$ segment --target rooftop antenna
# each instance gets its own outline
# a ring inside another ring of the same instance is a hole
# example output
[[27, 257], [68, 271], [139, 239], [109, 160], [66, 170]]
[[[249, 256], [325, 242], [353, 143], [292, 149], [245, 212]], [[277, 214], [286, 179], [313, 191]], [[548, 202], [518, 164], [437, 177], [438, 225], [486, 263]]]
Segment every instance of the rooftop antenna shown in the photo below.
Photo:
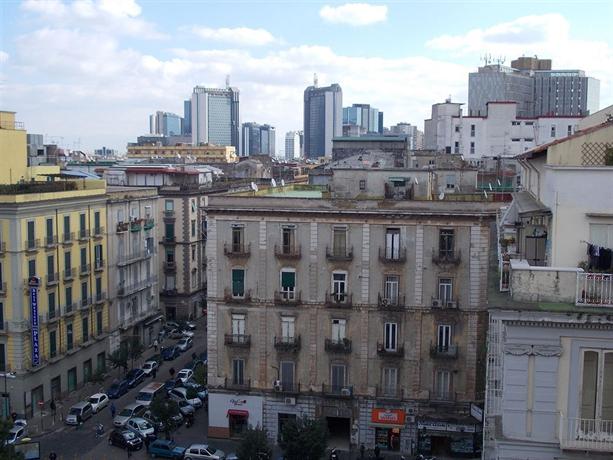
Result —
[[314, 73], [313, 77], [314, 87], [317, 88], [318, 86], [318, 78], [317, 73]]
[[226, 76], [225, 83], [226, 88], [227, 90], [230, 86], [230, 76], [228, 73]]

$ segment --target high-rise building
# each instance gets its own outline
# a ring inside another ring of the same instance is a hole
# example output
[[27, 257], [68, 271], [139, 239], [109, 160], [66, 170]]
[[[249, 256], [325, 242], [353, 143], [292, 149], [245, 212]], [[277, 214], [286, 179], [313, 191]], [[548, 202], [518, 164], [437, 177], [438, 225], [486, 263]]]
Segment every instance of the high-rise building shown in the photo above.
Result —
[[196, 86], [193, 91], [191, 102], [191, 119], [192, 141], [194, 145], [202, 144], [231, 145], [240, 150], [239, 133], [240, 122], [239, 107], [239, 89], [229, 86], [223, 89]]
[[400, 122], [395, 125], [390, 127], [389, 130], [390, 133], [396, 135], [406, 135], [407, 137], [409, 148], [411, 150], [421, 149], [423, 146], [423, 133], [415, 126], [405, 122]]
[[182, 129], [182, 118], [178, 115], [169, 112], [157, 111], [156, 113], [150, 116], [150, 134], [153, 134], [165, 136], [172, 136], [181, 135]]
[[[343, 108], [343, 125], [357, 126], [363, 128], [357, 132], [365, 132], [366, 134], [383, 133], [383, 112], [381, 112], [376, 108], [372, 107], [368, 104], [353, 104], [352, 106]], [[351, 128], [347, 132], [352, 133]]]
[[292, 161], [300, 158], [300, 136], [299, 132], [295, 131], [288, 131], [285, 136], [285, 157], [286, 161]]
[[185, 136], [191, 136], [191, 100], [185, 100], [184, 103], [184, 113], [182, 129], [182, 135]]
[[304, 93], [304, 149], [305, 157], [309, 159], [313, 159], [325, 156], [330, 157], [332, 152], [332, 138], [337, 137], [342, 135], [342, 89], [337, 83], [330, 86], [318, 88], [317, 85], [307, 87]]
[[275, 128], [267, 124], [263, 125], [252, 122], [242, 124], [241, 141], [241, 156], [258, 155], [266, 155], [275, 156]]
[[599, 111], [600, 89], [600, 80], [585, 76], [585, 72], [580, 70], [555, 70], [553, 71], [534, 71], [534, 111], [537, 116], [585, 116]]

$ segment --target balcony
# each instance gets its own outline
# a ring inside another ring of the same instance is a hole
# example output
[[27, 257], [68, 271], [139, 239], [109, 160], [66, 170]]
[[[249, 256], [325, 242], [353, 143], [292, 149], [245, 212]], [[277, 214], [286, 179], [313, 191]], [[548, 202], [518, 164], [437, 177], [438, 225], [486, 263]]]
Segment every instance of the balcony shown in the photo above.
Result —
[[0, 297], [6, 297], [7, 293], [7, 284], [6, 282], [2, 282], [1, 284], [0, 282]]
[[154, 219], [152, 218], [147, 218], [144, 220], [144, 224], [143, 226], [144, 230], [150, 230], [154, 227], [155, 223]]
[[404, 310], [405, 308], [405, 296], [399, 296], [399, 295], [388, 297], [382, 296], [380, 293], [378, 296], [378, 305], [379, 309], [387, 311], [391, 311]]
[[93, 236], [95, 239], [99, 239], [104, 237], [105, 228], [102, 226], [98, 226], [100, 227], [95, 227], [93, 231]]
[[57, 236], [50, 235], [45, 237], [45, 247], [49, 249], [57, 247], [58, 243], [58, 239]]
[[175, 219], [175, 211], [173, 210], [164, 210], [163, 213], [163, 218], [166, 219]]
[[378, 253], [379, 258], [380, 262], [387, 264], [395, 264], [402, 263], [406, 262], [406, 249], [401, 247], [398, 251], [394, 251], [390, 249], [383, 247], [384, 248], [379, 248]]
[[78, 233], [78, 240], [81, 241], [85, 241], [89, 240], [90, 236], [90, 234], [89, 230], [85, 229], [80, 229]]
[[168, 273], [172, 273], [176, 272], [177, 268], [176, 263], [175, 261], [164, 261], [163, 264], [163, 268], [164, 272]]
[[457, 359], [458, 355], [458, 345], [441, 345], [430, 343], [430, 354], [431, 358], [437, 359]]
[[296, 353], [300, 350], [301, 346], [301, 340], [300, 336], [293, 336], [291, 337], [274, 337], [274, 346], [277, 351]]
[[125, 282], [119, 286], [117, 293], [118, 296], [123, 297], [130, 295], [151, 286], [157, 282], [157, 276], [154, 275], [142, 280], [132, 284], [126, 285]]
[[224, 344], [228, 346], [234, 347], [249, 348], [251, 344], [251, 336], [243, 334], [224, 334]]
[[50, 287], [54, 286], [58, 284], [60, 280], [60, 276], [58, 272], [54, 272], [56, 273], [51, 273], [47, 274], [46, 279], [46, 287]]
[[130, 226], [129, 222], [118, 222], [116, 228], [116, 233], [124, 233], [128, 231]]
[[145, 249], [141, 251], [135, 251], [128, 254], [121, 254], [118, 259], [118, 266], [124, 266], [141, 260], [152, 256], [154, 252], [152, 249]]
[[275, 257], [281, 260], [297, 260], [301, 258], [301, 245], [283, 245], [279, 246], [275, 245], [274, 248]]
[[0, 242], [0, 257], [4, 256], [6, 252], [6, 242]]
[[273, 384], [273, 389], [276, 393], [295, 394], [300, 394], [300, 383], [292, 382], [286, 382], [278, 381]]
[[325, 351], [336, 354], [350, 354], [352, 350], [352, 340], [345, 338], [341, 339], [325, 339]]
[[441, 309], [449, 309], [453, 310], [458, 308], [458, 303], [456, 300], [452, 300], [435, 298], [433, 297], [431, 301], [432, 303], [432, 308]]
[[572, 418], [566, 417], [561, 414], [560, 419], [559, 436], [561, 449], [597, 452], [613, 452], [613, 420], [607, 420], [576, 418]]
[[68, 303], [62, 307], [61, 311], [62, 315], [72, 315], [76, 311], [77, 307], [76, 303], [72, 302]]
[[457, 399], [457, 394], [449, 390], [433, 390], [428, 392], [428, 400], [431, 402], [455, 402]]
[[402, 400], [404, 396], [404, 392], [400, 386], [397, 385], [393, 386], [376, 386], [376, 397], [380, 399]]
[[224, 388], [230, 390], [249, 390], [251, 387], [251, 381], [250, 379], [239, 381], [233, 381], [233, 380], [226, 377], [224, 380]]
[[107, 298], [106, 292], [97, 292], [94, 297], [94, 303], [97, 304], [101, 304], [105, 302]]
[[70, 281], [72, 281], [76, 275], [76, 269], [74, 268], [66, 268], [63, 272], [63, 278], [65, 282]]
[[142, 229], [142, 220], [140, 219], [133, 219], [130, 224], [130, 231], [133, 232], [140, 232]]
[[251, 294], [251, 290], [247, 290], [240, 293], [236, 295], [229, 289], [224, 289], [224, 302], [229, 303], [242, 304], [246, 303], [250, 303], [252, 299]]
[[353, 260], [353, 247], [349, 248], [339, 248], [335, 247], [330, 250], [330, 248], [326, 246], [326, 258], [330, 261], [349, 261]]
[[329, 396], [344, 398], [351, 398], [353, 395], [353, 385], [332, 385], [322, 384], [322, 394]]
[[246, 258], [250, 257], [250, 249], [251, 243], [245, 244], [230, 244], [224, 243], [224, 253], [227, 257], [232, 258]]
[[79, 275], [82, 276], [86, 276], [90, 274], [91, 270], [91, 265], [89, 264], [81, 264], [79, 268]]
[[2, 323], [2, 332], [7, 332], [20, 333], [28, 331], [32, 328], [29, 320], [9, 320]]
[[25, 245], [25, 251], [29, 252], [33, 252], [37, 251], [40, 245], [40, 240], [38, 239], [35, 239], [31, 240], [26, 240]]
[[293, 306], [297, 305], [301, 303], [301, 290], [297, 293], [294, 291], [275, 291], [274, 296], [274, 303], [280, 305]]
[[459, 265], [461, 261], [461, 251], [445, 250], [441, 250], [434, 248], [432, 250], [432, 262], [437, 265], [442, 266]]
[[75, 238], [74, 237], [74, 232], [65, 232], [62, 236], [62, 244], [67, 245], [69, 245], [73, 243]]
[[82, 309], [87, 309], [92, 303], [92, 298], [90, 297], [86, 297], [88, 298], [84, 298], [80, 301], [79, 306]]
[[44, 314], [39, 315], [39, 323], [47, 323], [57, 321], [59, 318], [59, 311], [54, 309], [53, 310], [49, 310], [49, 312]]
[[325, 306], [329, 308], [352, 308], [352, 294], [342, 293], [334, 293], [330, 294], [326, 291], [325, 298]]
[[177, 295], [178, 291], [176, 288], [162, 288], [160, 291], [160, 296], [173, 296]]
[[404, 357], [405, 353], [403, 344], [394, 348], [386, 348], [383, 343], [377, 342], [377, 354], [382, 357], [387, 358], [400, 358]]
[[613, 274], [601, 273], [577, 273], [576, 292], [576, 297], [575, 302], [577, 306], [606, 307], [613, 307]]
[[104, 270], [105, 266], [104, 260], [102, 259], [96, 259], [94, 265], [94, 271], [96, 272], [100, 272]]
[[164, 235], [162, 239], [162, 243], [165, 244], [176, 244], [176, 237], [173, 235]]

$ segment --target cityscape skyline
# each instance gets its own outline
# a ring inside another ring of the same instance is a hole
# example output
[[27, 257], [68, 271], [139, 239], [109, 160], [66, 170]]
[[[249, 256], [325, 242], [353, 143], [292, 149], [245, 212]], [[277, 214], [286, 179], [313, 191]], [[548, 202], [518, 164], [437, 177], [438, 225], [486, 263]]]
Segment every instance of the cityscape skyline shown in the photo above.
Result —
[[[555, 68], [577, 68], [602, 81], [600, 107], [612, 103], [613, 46], [610, 38], [599, 35], [613, 6], [599, 2], [600, 15], [591, 15], [572, 4], [520, 4], [511, 11], [503, 5], [469, 6], [435, 2], [415, 9], [408, 5], [376, 3], [378, 15], [360, 16], [360, 7], [354, 6], [352, 13], [341, 17], [354, 23], [338, 22], [340, 4], [322, 5], [284, 3], [279, 14], [289, 21], [273, 21], [254, 6], [242, 6], [229, 24], [221, 7], [208, 7], [206, 24], [192, 25], [196, 12], [175, 11], [162, 17], [160, 7], [152, 4], [92, 2], [87, 10], [66, 2], [28, 2], [2, 4], [4, 22], [0, 52], [0, 95], [6, 108], [17, 111], [30, 130], [58, 138], [67, 147], [89, 150], [105, 145], [123, 151], [128, 141], [147, 132], [147, 116], [157, 110], [181, 114], [183, 101], [195, 84], [222, 88], [227, 74], [242, 93], [242, 120], [267, 121], [282, 133], [302, 127], [302, 92], [317, 72], [321, 87], [337, 81], [343, 88], [345, 105], [367, 102], [385, 112], [387, 126], [406, 120], [421, 128], [432, 104], [451, 96], [452, 100], [467, 103], [468, 73], [477, 69], [482, 55], [506, 56], [508, 62], [519, 55], [537, 55], [552, 60]], [[54, 116], [37, 108], [41, 98], [53, 104]], [[299, 33], [292, 29], [298, 17], [309, 26]], [[466, 22], [450, 21], [461, 11], [471, 20]], [[408, 45], [401, 48], [396, 36], [400, 29]], [[413, 15], [415, 28], [405, 28], [407, 14]], [[437, 18], [436, 29], [428, 18]], [[75, 50], [75, 41], [84, 45]]]

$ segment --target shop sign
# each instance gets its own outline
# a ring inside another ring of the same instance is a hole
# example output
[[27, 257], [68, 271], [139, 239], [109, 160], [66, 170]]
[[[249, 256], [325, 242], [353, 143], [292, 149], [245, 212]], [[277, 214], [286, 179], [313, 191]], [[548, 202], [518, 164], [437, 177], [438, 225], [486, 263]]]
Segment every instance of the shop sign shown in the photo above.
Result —
[[478, 406], [472, 403], [471, 402], [470, 408], [470, 412], [472, 417], [481, 422], [483, 421], [483, 410]]
[[32, 367], [39, 366], [40, 362], [39, 334], [38, 299], [38, 288], [34, 286], [34, 281], [39, 279], [33, 276], [30, 280], [31, 289], [30, 287], [31, 326], [32, 353], [31, 360]]
[[247, 403], [248, 402], [244, 399], [231, 399], [229, 400], [230, 404], [231, 404], [235, 406], [241, 406]]
[[376, 408], [372, 410], [371, 419], [372, 423], [392, 425], [404, 425], [405, 421], [405, 411], [396, 409], [378, 409]]
[[460, 432], [473, 433], [477, 431], [475, 425], [465, 424], [459, 424], [443, 422], [431, 421], [419, 421], [418, 424], [418, 429], [421, 430], [446, 431], [447, 432]]

